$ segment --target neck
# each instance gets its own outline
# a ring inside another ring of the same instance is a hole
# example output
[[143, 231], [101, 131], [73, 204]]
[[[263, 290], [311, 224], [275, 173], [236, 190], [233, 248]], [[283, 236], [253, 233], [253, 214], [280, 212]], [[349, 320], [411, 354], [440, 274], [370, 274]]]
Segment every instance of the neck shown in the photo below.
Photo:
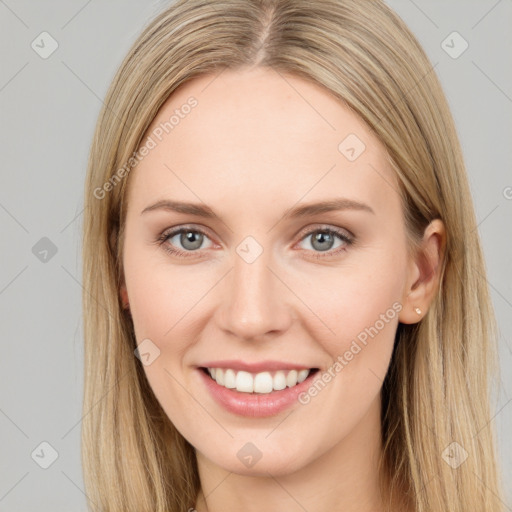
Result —
[[225, 470], [206, 458], [200, 453], [196, 451], [201, 488], [196, 504], [196, 512], [225, 512], [239, 510], [250, 512], [264, 510], [277, 510], [319, 512], [327, 510], [349, 512], [385, 512], [379, 484], [379, 462], [381, 447], [380, 397], [377, 397], [367, 414], [355, 427], [350, 434], [306, 465], [294, 472], [276, 477], [270, 474], [263, 476], [239, 475]]

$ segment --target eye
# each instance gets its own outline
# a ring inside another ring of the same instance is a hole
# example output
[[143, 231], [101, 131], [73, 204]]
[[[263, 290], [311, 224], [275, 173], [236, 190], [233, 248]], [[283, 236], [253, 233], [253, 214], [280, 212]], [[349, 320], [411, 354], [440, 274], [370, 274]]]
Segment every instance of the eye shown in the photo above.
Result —
[[[302, 238], [301, 241], [307, 240], [310, 236], [311, 238], [309, 244], [317, 254], [312, 254], [312, 256], [316, 258], [329, 257], [346, 250], [346, 248], [354, 243], [354, 238], [347, 233], [336, 228], [328, 227], [323, 227], [308, 231]], [[335, 244], [336, 238], [341, 241], [336, 247]]]
[[[200, 250], [208, 247], [202, 247], [205, 240], [210, 240], [207, 234], [203, 230], [196, 228], [186, 226], [165, 231], [159, 236], [156, 242], [164, 248], [168, 253], [181, 257], [195, 257]], [[305, 241], [308, 237], [312, 237], [310, 245], [313, 249], [306, 252], [312, 252], [311, 256], [317, 258], [330, 257], [346, 250], [348, 246], [352, 245], [355, 239], [346, 232], [336, 228], [328, 227], [321, 227], [307, 232], [301, 237], [301, 242]], [[336, 238], [341, 242], [335, 247]], [[183, 249], [177, 247], [178, 243]]]
[[[200, 229], [188, 227], [183, 227], [169, 231], [165, 231], [157, 240], [167, 252], [183, 257], [197, 256], [194, 253], [201, 249], [205, 239], [209, 239], [206, 233]], [[183, 250], [175, 245], [179, 244], [186, 250]], [[176, 238], [174, 242], [172, 241]]]

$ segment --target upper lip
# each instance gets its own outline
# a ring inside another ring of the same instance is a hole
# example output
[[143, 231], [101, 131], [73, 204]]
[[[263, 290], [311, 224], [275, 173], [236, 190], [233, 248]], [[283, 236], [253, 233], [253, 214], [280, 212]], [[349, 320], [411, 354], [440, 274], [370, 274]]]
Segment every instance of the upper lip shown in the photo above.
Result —
[[200, 367], [211, 368], [221, 368], [245, 371], [251, 373], [257, 373], [266, 371], [287, 370], [295, 370], [316, 368], [317, 367], [302, 364], [271, 360], [256, 362], [246, 362], [239, 360], [220, 360], [218, 361], [210, 361], [199, 365]]

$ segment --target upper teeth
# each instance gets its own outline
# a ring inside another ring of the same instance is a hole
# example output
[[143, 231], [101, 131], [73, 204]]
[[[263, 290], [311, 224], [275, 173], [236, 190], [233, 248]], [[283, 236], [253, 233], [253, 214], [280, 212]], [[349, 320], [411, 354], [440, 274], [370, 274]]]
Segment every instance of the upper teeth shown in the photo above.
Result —
[[276, 371], [273, 376], [269, 371], [254, 374], [244, 371], [236, 371], [231, 369], [215, 368], [207, 368], [210, 375], [219, 385], [242, 392], [253, 393], [269, 393], [273, 390], [281, 390], [287, 387], [292, 387], [299, 383], [303, 382], [309, 375], [311, 369], [295, 370], [288, 371], [284, 370]]

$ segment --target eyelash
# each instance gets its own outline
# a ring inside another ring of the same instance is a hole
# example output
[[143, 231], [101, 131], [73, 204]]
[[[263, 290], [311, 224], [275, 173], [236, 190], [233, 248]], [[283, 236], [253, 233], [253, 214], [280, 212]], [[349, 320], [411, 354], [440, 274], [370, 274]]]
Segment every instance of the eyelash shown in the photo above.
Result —
[[[164, 243], [176, 235], [186, 232], [190, 232], [199, 233], [206, 237], [210, 238], [207, 233], [201, 229], [189, 227], [182, 227], [171, 231], [165, 231], [157, 238], [156, 242], [167, 252], [173, 255], [186, 258], [191, 257], [196, 257], [197, 250], [195, 251], [184, 251], [180, 249], [173, 248], [168, 244]], [[322, 258], [331, 257], [341, 252], [346, 250], [346, 246], [354, 245], [355, 239], [348, 236], [343, 232], [334, 228], [330, 227], [328, 228], [317, 228], [309, 231], [304, 234], [300, 241], [315, 233], [325, 233], [336, 236], [343, 241], [347, 245], [336, 249], [322, 252], [318, 251], [306, 251], [309, 252], [313, 252], [312, 257], [319, 259]]]

